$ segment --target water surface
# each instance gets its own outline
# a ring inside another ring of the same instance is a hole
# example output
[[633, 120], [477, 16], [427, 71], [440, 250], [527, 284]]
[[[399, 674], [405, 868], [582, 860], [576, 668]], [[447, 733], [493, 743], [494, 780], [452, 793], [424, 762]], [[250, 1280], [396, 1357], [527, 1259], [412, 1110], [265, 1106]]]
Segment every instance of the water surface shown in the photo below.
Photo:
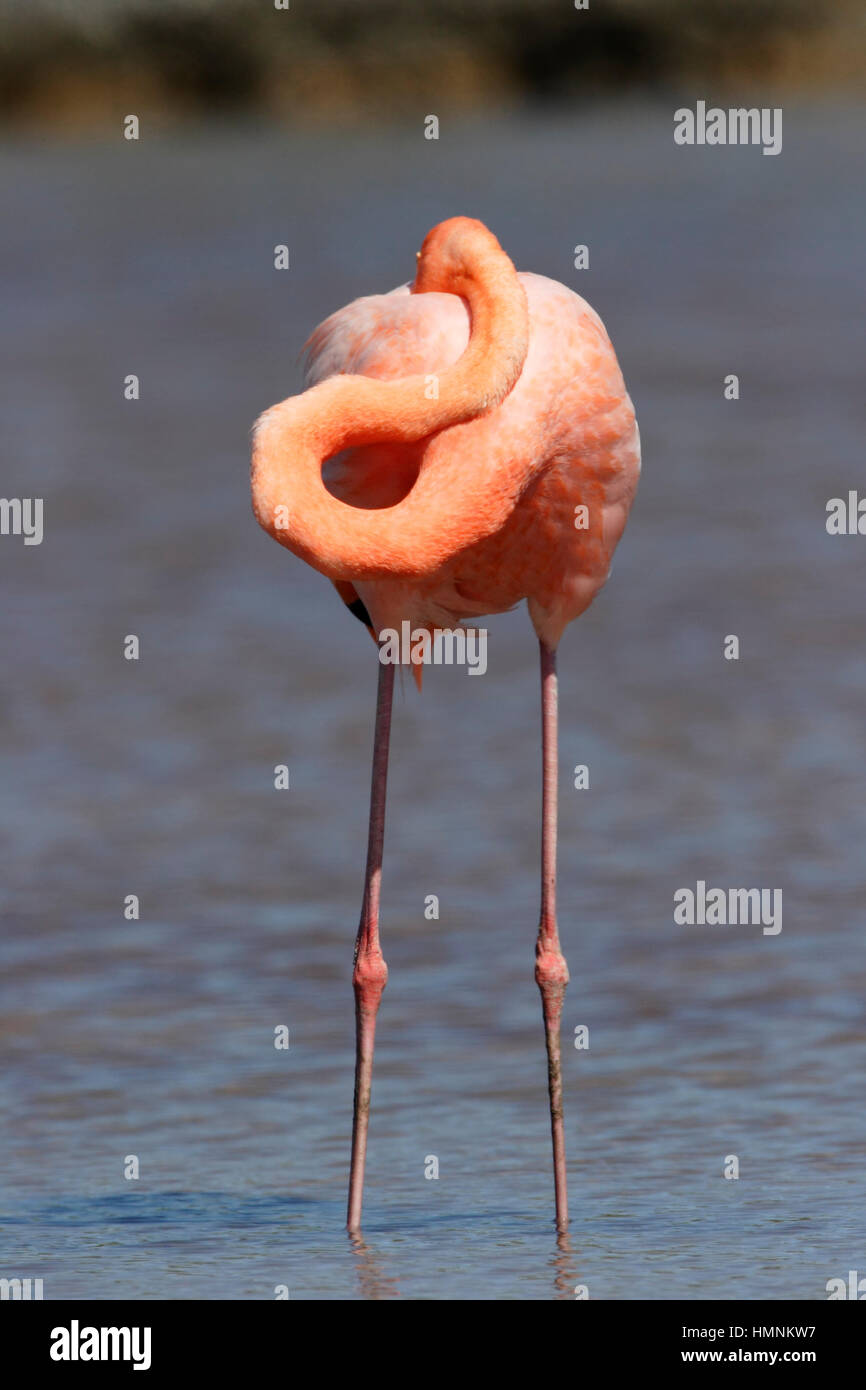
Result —
[[[2, 1274], [43, 1277], [46, 1298], [268, 1298], [284, 1283], [294, 1298], [555, 1299], [586, 1283], [592, 1298], [823, 1298], [827, 1279], [866, 1265], [863, 1234], [865, 539], [826, 535], [825, 502], [862, 481], [862, 318], [851, 291], [863, 259], [862, 112], [786, 109], [784, 151], [675, 148], [667, 105], [487, 121], [425, 143], [416, 129], [320, 134], [227, 131], [104, 146], [23, 144], [0, 150], [9, 202], [2, 226], [4, 495], [45, 498], [44, 544], [2, 538], [2, 1039]], [[458, 211], [483, 217], [521, 266], [570, 282], [599, 309], [616, 344], [642, 427], [645, 476], [609, 587], [561, 647], [561, 932], [572, 975], [563, 1028], [572, 1220], [569, 1246], [558, 1249], [552, 1227], [543, 1039], [533, 965], [538, 869], [538, 681], [532, 632], [524, 611], [491, 620], [487, 676], [440, 669], [396, 699], [382, 929], [391, 975], [380, 1017], [363, 1247], [342, 1232], [351, 1115], [352, 955], [363, 864], [375, 670], [371, 643], [321, 579], [260, 534], [248, 509], [248, 427], [258, 411], [299, 386], [296, 356], [311, 327], [344, 300], [407, 280], [425, 230]], [[696, 883], [784, 890], [783, 931], [675, 926], [672, 894]], [[290, 272], [272, 270], [275, 244], [291, 247]], [[590, 790], [572, 790], [570, 769], [588, 763]], [[575, 244], [590, 246], [590, 271], [572, 269]], [[740, 636], [740, 661], [722, 659], [725, 635]], [[291, 790], [273, 790], [277, 763], [290, 765]], [[139, 635], [140, 661], [122, 659], [125, 635]], [[740, 376], [740, 401], [723, 400], [723, 378]], [[127, 373], [140, 376], [141, 400], [123, 400]], [[577, 1025], [590, 1027], [589, 1051], [569, 1045]], [[739, 1156], [740, 1180], [723, 1180], [726, 1155]], [[123, 901], [138, 894], [141, 920], [124, 920]], [[440, 920], [424, 920], [427, 895], [439, 895]], [[125, 1156], [139, 1157], [140, 1179], [124, 1180]], [[290, 1050], [273, 1048], [278, 1025], [290, 1027]]]

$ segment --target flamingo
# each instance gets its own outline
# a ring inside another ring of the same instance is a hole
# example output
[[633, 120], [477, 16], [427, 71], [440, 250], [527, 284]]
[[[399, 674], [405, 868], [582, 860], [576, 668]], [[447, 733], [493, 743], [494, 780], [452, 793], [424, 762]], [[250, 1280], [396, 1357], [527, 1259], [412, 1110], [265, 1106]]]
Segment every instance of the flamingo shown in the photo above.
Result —
[[422, 243], [413, 284], [355, 300], [324, 321], [309, 338], [305, 390], [264, 411], [254, 426], [251, 478], [254, 516], [273, 538], [332, 581], [340, 598], [380, 644], [366, 871], [353, 969], [356, 1027], [355, 1081], [347, 1224], [350, 1234], [360, 1232], [377, 1014], [388, 974], [379, 938], [379, 909], [394, 663], [384, 659], [384, 631], [454, 629], [466, 620], [509, 610], [525, 597], [540, 650], [542, 726], [541, 905], [534, 964], [545, 1028], [557, 1231], [568, 1228], [560, 1030], [568, 970], [560, 943], [556, 913], [557, 768], [557, 647], [566, 625], [586, 610], [607, 579], [613, 553], [624, 529], [640, 473], [640, 442], [634, 411], [609, 336], [596, 312], [570, 288], [540, 275], [518, 272], [492, 233], [478, 220], [458, 216], [435, 225]]

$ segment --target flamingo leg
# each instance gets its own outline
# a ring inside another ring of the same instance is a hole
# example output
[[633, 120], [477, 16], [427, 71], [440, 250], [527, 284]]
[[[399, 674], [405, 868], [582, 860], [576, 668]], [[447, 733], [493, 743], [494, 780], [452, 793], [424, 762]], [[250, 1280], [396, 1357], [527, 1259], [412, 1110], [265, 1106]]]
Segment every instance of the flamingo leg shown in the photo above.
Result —
[[542, 874], [540, 923], [536, 951], [535, 977], [541, 991], [546, 1038], [557, 1230], [564, 1231], [568, 1225], [567, 1185], [563, 1114], [560, 1027], [565, 990], [569, 979], [567, 964], [561, 950], [556, 919], [556, 870], [558, 767], [558, 694], [555, 650], [540, 642], [542, 710]]
[[388, 970], [380, 948], [378, 925], [390, 730], [395, 669], [393, 664], [380, 664], [374, 742], [368, 844], [363, 903], [355, 948], [353, 980], [356, 1021], [356, 1056], [352, 1148], [347, 1220], [348, 1231], [356, 1232], [360, 1229], [377, 1012], [388, 976]]

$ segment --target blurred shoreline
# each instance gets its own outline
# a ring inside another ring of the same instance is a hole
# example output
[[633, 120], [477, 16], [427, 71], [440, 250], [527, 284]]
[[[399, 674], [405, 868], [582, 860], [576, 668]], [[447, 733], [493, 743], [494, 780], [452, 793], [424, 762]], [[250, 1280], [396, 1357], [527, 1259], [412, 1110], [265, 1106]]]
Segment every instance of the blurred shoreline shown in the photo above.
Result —
[[8, 126], [73, 132], [111, 127], [126, 113], [146, 114], [152, 124], [172, 125], [199, 118], [256, 116], [303, 126], [381, 120], [411, 112], [445, 116], [518, 103], [578, 102], [610, 95], [694, 90], [719, 102], [829, 92], [842, 95], [860, 88], [866, 55], [866, 13], [852, 0], [821, 8], [800, 0], [638, 0], [590, 0], [586, 11], [563, 0], [479, 0], [470, 8], [454, 0], [408, 5], [395, 0], [321, 0], [314, 7], [292, 0], [289, 10], [277, 10], [269, 0], [76, 0], [0, 0], [0, 120]]

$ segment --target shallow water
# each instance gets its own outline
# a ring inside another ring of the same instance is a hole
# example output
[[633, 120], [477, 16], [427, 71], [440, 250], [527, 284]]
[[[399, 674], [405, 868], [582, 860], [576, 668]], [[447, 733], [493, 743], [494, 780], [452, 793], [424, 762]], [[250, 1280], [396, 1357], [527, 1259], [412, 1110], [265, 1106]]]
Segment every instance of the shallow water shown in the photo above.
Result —
[[[864, 764], [866, 539], [826, 535], [825, 502], [862, 481], [862, 320], [851, 291], [862, 262], [862, 112], [786, 109], [784, 153], [675, 148], [668, 105], [485, 121], [425, 142], [416, 131], [316, 135], [232, 130], [129, 145], [6, 145], [0, 159], [10, 198], [2, 230], [4, 495], [45, 497], [44, 544], [1, 538], [2, 741], [2, 1276], [43, 1277], [46, 1298], [268, 1298], [284, 1283], [294, 1298], [553, 1299], [585, 1283], [592, 1298], [824, 1298], [827, 1279], [866, 1266], [864, 1239]], [[608, 588], [561, 647], [561, 932], [572, 975], [563, 1027], [572, 1229], [559, 1249], [553, 1232], [542, 1030], [532, 962], [537, 913], [538, 726], [536, 652], [525, 612], [491, 620], [487, 677], [439, 669], [397, 698], [381, 927], [391, 974], [380, 1016], [363, 1246], [342, 1232], [351, 1111], [352, 955], [363, 863], [375, 671], [371, 643], [322, 580], [259, 533], [248, 508], [248, 427], [258, 411], [299, 385], [295, 356], [312, 326], [346, 299], [409, 279], [423, 232], [456, 211], [482, 216], [522, 266], [563, 279], [591, 299], [612, 333], [642, 424], [645, 476]], [[696, 884], [783, 889], [783, 929], [675, 926], [673, 892]], [[277, 242], [291, 246], [291, 272], [271, 269]], [[570, 768], [589, 764], [591, 790], [572, 790]], [[591, 270], [571, 269], [577, 242], [590, 245]], [[123, 401], [122, 379], [139, 373], [141, 400]], [[273, 790], [275, 764], [290, 765], [291, 790]], [[123, 899], [140, 895], [141, 921], [124, 921]], [[740, 375], [740, 401], [722, 399], [727, 373]], [[740, 661], [722, 659], [728, 633], [740, 635]], [[127, 633], [142, 642], [137, 664], [121, 655]], [[590, 1026], [589, 1051], [569, 1045], [578, 1024]], [[423, 918], [429, 893], [440, 896], [440, 921]], [[277, 1025], [291, 1028], [290, 1050], [274, 1050]], [[140, 1179], [123, 1178], [128, 1154], [139, 1156]], [[722, 1178], [733, 1153], [741, 1178]]]

